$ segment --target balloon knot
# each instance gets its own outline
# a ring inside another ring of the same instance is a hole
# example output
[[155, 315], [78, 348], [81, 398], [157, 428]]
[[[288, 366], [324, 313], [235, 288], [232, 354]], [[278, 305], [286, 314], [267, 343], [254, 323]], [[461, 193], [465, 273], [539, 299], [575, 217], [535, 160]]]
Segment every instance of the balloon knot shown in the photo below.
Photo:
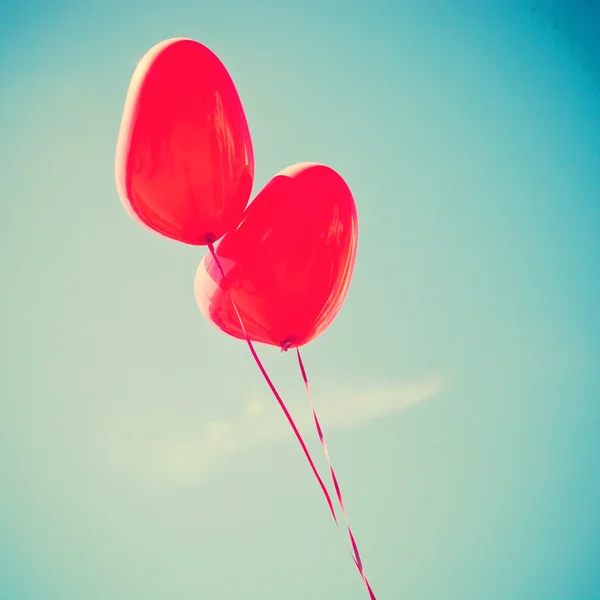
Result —
[[286, 352], [287, 352], [293, 342], [292, 340], [287, 340], [281, 344], [281, 353]]
[[205, 235], [205, 242], [207, 245], [212, 244], [216, 241], [216, 239], [215, 235], [211, 232], [210, 232]]

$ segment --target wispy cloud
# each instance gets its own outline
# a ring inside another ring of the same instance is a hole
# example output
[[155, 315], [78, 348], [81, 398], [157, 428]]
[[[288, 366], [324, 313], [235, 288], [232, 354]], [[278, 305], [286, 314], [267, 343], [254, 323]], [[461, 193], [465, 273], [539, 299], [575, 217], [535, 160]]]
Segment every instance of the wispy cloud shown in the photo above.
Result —
[[[260, 398], [251, 398], [247, 403], [244, 412], [236, 417], [225, 420], [206, 422], [200, 425], [194, 434], [189, 427], [174, 428], [157, 436], [134, 440], [129, 437], [127, 442], [117, 443], [113, 450], [112, 457], [120, 467], [144, 473], [150, 477], [180, 483], [193, 483], [226, 466], [229, 460], [237, 455], [290, 439], [289, 426], [273, 398], [266, 393]], [[317, 412], [326, 433], [337, 430], [357, 428], [440, 395], [447, 387], [444, 379], [439, 374], [432, 374], [411, 381], [342, 390], [338, 390], [333, 394], [318, 393]], [[306, 408], [294, 417], [300, 429], [308, 434], [313, 435], [310, 411]], [[289, 405], [297, 405], [295, 397]]]

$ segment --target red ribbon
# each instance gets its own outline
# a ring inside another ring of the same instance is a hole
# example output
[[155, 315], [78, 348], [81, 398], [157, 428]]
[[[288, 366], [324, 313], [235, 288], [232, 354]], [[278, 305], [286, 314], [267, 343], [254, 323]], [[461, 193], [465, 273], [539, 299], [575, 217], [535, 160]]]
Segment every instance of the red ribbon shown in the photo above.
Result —
[[[235, 302], [231, 299], [232, 305], [238, 318], [245, 340], [258, 367], [286, 417], [301, 447], [315, 477], [325, 497], [333, 519], [340, 532], [341, 530], [330, 495], [317, 469], [306, 445], [290, 413], [264, 367], [248, 335]], [[337, 478], [334, 471], [321, 427], [316, 414], [307, 376], [301, 357], [299, 349], [297, 349], [298, 360], [307, 393], [309, 398], [318, 435], [327, 458], [338, 501], [342, 510], [353, 551], [349, 549], [352, 558], [358, 570], [370, 596], [370, 600], [377, 600], [366, 577], [361, 559], [355, 539], [350, 527]], [[208, 243], [209, 250], [223, 278], [225, 279], [225, 273], [216, 254], [212, 243]]]
[[322, 429], [316, 413], [307, 375], [301, 356], [299, 348], [296, 348], [299, 366], [310, 403], [315, 425], [318, 435], [320, 441], [327, 459], [332, 480], [336, 493], [338, 501], [342, 511], [346, 525], [348, 534], [355, 554], [351, 554], [372, 600], [377, 600], [366, 577], [356, 541], [350, 526], [341, 491], [333, 466]]

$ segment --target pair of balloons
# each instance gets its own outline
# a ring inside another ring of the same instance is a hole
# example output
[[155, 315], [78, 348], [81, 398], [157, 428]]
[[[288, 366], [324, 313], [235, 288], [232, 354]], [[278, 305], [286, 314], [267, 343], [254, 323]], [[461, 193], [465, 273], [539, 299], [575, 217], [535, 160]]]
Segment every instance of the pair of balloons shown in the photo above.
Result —
[[227, 334], [244, 340], [241, 319], [249, 339], [287, 349], [301, 346], [316, 338], [329, 326], [341, 308], [351, 280], [357, 250], [358, 222], [354, 199], [344, 179], [328, 166], [305, 163], [286, 168], [274, 177], [249, 205], [255, 170], [252, 142], [244, 110], [234, 83], [221, 61], [206, 47], [190, 39], [170, 39], [155, 46], [141, 60], [134, 73], [127, 96], [117, 146], [115, 173], [119, 195], [130, 216], [146, 227], [178, 242], [212, 248], [224, 272], [208, 252], [198, 267], [195, 283], [196, 302], [206, 318]]

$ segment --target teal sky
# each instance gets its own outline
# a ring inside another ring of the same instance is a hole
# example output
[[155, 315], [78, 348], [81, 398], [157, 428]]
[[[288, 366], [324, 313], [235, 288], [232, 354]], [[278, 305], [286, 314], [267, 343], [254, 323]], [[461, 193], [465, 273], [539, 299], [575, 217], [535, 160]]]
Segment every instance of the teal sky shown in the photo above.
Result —
[[[308, 1], [304, 2], [151, 0], [87, 2], [10, 0], [0, 6], [0, 151], [2, 318], [0, 382], [0, 599], [11, 600], [363, 599], [367, 597], [293, 437], [245, 347], [206, 324], [195, 305], [192, 280], [203, 251], [149, 235], [126, 215], [118, 200], [113, 175], [114, 150], [128, 83], [138, 59], [154, 44], [168, 37], [191, 37], [209, 46], [225, 62], [239, 89], [252, 132], [257, 166], [254, 194], [283, 167], [305, 161], [326, 163], [341, 172], [354, 192], [360, 219], [358, 261], [347, 303], [330, 329], [303, 353], [367, 572], [379, 600], [590, 600], [600, 598], [600, 86], [600, 1]], [[262, 347], [260, 352], [322, 463], [293, 356]]]

